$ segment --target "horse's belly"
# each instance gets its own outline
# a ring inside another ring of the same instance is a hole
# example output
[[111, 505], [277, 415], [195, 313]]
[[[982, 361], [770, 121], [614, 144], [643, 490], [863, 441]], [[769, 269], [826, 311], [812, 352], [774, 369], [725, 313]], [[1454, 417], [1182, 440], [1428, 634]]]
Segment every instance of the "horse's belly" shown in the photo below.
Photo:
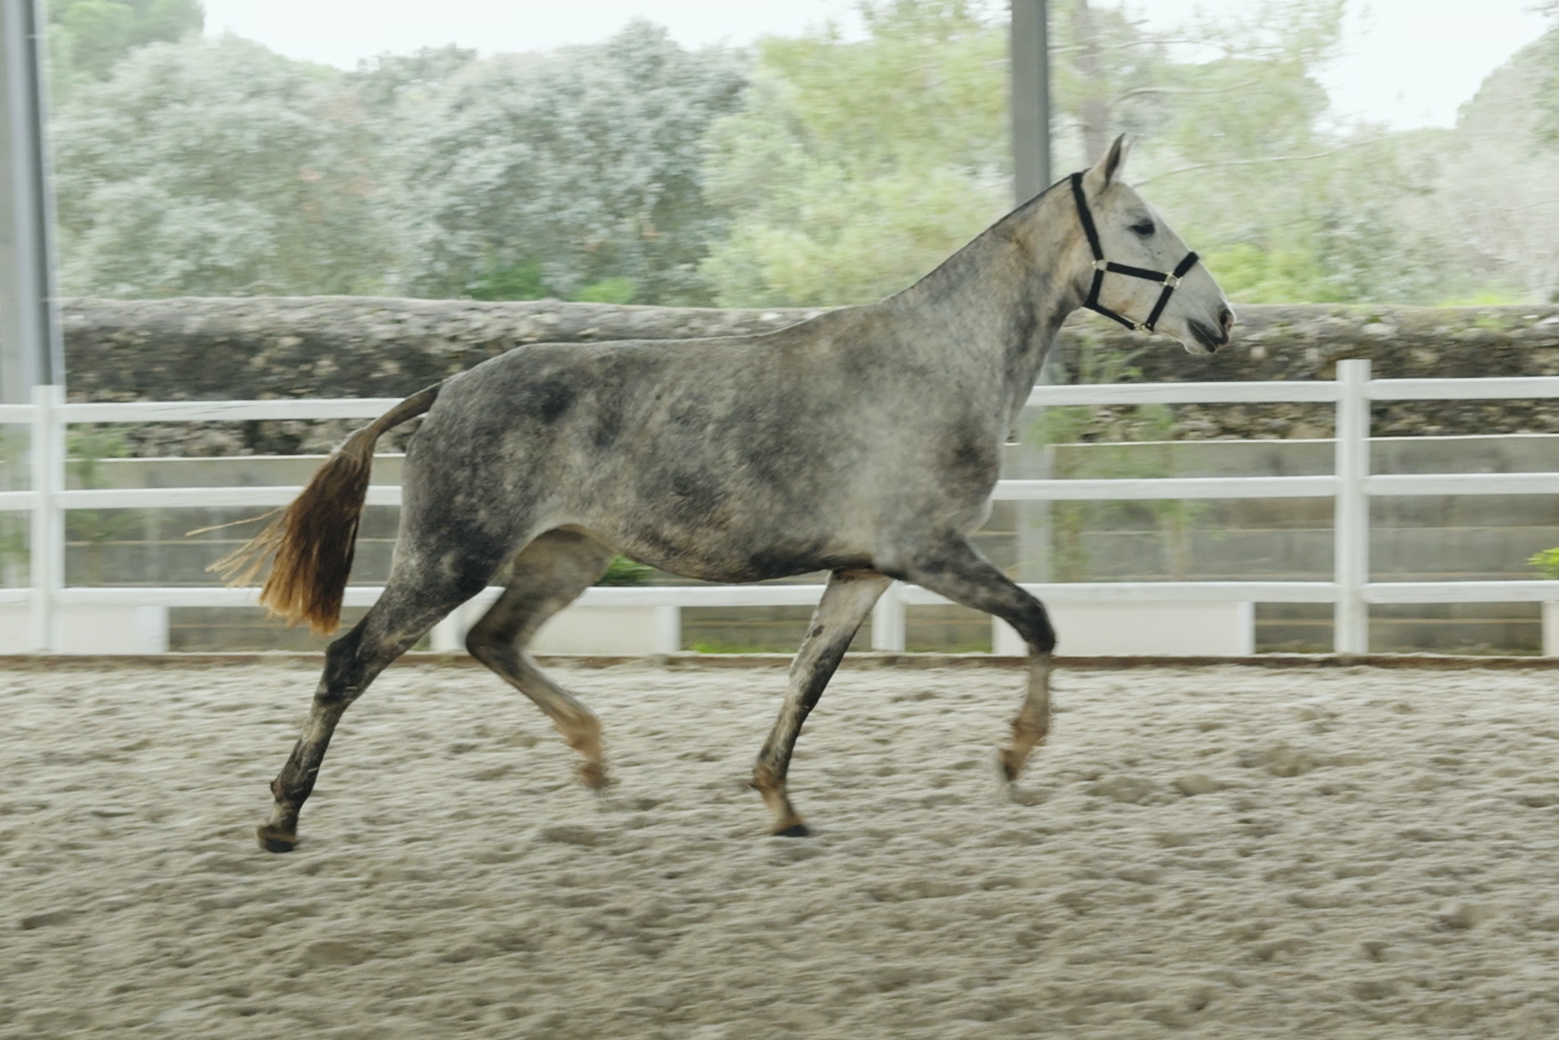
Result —
[[613, 539], [619, 551], [639, 561], [680, 576], [720, 583], [741, 583], [794, 576], [824, 570], [872, 568], [871, 553], [830, 538], [796, 538], [781, 532], [748, 542], [711, 533], [653, 531], [636, 533]]

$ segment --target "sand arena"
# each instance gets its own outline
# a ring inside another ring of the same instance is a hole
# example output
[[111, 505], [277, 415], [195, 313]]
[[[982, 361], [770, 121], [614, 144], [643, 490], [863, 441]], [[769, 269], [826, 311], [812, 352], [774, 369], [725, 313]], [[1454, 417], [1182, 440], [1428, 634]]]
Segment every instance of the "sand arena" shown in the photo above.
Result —
[[767, 812], [744, 782], [784, 689], [780, 670], [625, 667], [565, 670], [561, 677], [601, 715], [618, 786], [607, 807], [572, 781], [575, 759], [536, 709], [482, 669], [418, 663], [392, 667], [345, 717], [291, 855], [261, 853], [252, 832], [270, 810], [266, 785], [291, 746], [318, 672], [311, 664], [4, 667], [0, 757], [0, 1037], [379, 1038], [725, 1038], [1313, 1038], [1554, 1037], [1559, 1027], [1559, 674], [1547, 670], [1210, 667], [1059, 671], [1056, 726], [1013, 801], [999, 794], [992, 753], [1018, 703], [1021, 673], [1004, 668], [870, 668], [848, 660], [803, 732], [791, 777], [797, 804], [819, 833], [807, 840], [766, 838]]

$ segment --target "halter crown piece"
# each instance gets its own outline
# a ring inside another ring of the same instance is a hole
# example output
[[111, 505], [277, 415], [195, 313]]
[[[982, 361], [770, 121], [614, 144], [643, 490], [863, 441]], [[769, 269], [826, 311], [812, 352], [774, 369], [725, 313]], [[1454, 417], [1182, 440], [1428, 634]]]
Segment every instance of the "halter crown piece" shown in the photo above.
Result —
[[[1170, 274], [1116, 263], [1105, 259], [1096, 227], [1083, 190], [1083, 175], [1080, 171], [1070, 176], [1071, 187], [1082, 226], [1094, 257], [1092, 283], [1084, 306], [1119, 323], [1129, 329], [1143, 333], [1152, 333], [1171, 296], [1183, 277], [1195, 266], [1199, 259], [1195, 251], [1188, 252]], [[1163, 284], [1163, 289], [1147, 320], [1140, 323], [1133, 321], [1101, 304], [1099, 298], [1105, 272], [1112, 272]]]

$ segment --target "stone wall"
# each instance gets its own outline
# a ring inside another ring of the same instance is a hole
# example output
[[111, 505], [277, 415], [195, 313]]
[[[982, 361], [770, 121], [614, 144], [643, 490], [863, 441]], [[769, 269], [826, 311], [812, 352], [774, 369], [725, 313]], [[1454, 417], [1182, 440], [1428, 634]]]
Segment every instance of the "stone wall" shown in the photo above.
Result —
[[[634, 307], [549, 301], [504, 302], [318, 297], [125, 301], [81, 298], [63, 302], [68, 390], [72, 401], [243, 399], [323, 397], [400, 397], [525, 343], [677, 338], [771, 331], [820, 312], [796, 309], [740, 310]], [[1188, 355], [1164, 336], [1145, 340], [1088, 313], [1075, 318], [1062, 331], [1055, 355], [1073, 382], [1090, 367], [1082, 358], [1087, 348], [1130, 369], [1129, 379], [1153, 382], [1330, 379], [1338, 359], [1370, 357], [1380, 378], [1559, 375], [1559, 306], [1442, 308], [1297, 306], [1241, 306], [1235, 343], [1214, 356]], [[291, 454], [324, 451], [344, 434], [350, 423], [256, 422], [143, 428], [126, 434], [137, 455]], [[1374, 409], [1375, 435], [1559, 432], [1559, 401], [1384, 403]], [[1318, 405], [1177, 406], [1172, 436], [1178, 439], [1327, 437], [1332, 409]], [[1095, 440], [1132, 439], [1133, 410], [1100, 408], [1084, 437]], [[406, 428], [387, 438], [387, 448], [401, 443]]]

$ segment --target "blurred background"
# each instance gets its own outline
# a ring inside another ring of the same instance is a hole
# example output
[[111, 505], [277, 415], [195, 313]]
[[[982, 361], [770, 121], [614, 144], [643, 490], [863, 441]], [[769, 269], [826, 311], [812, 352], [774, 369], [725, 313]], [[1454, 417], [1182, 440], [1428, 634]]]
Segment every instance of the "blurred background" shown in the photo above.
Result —
[[[731, 306], [826, 305], [871, 301], [911, 282], [1011, 206], [1006, 2], [895, 0], [734, 4], [672, 0], [578, 4], [239, 0], [47, 0], [63, 292], [107, 296], [359, 294]], [[1049, 5], [1055, 175], [1085, 165], [1121, 130], [1138, 139], [1130, 175], [1208, 261], [1236, 302], [1551, 302], [1559, 292], [1559, 37], [1552, 32], [1555, 4], [1489, 0], [1459, 15], [1408, 0], [1160, 0], [1151, 4], [1053, 0]]]

